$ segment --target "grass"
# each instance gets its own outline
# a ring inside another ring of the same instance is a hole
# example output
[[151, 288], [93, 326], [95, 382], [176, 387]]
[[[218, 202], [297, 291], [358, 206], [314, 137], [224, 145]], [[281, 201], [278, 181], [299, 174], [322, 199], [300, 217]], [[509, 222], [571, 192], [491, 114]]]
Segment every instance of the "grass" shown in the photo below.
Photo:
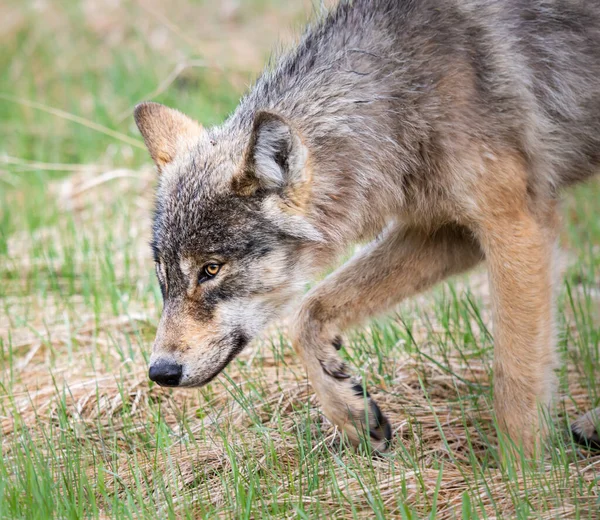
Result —
[[600, 219], [597, 209], [599, 182], [567, 192], [564, 205], [565, 229], [562, 238], [566, 273], [559, 298], [560, 397], [550, 445], [541, 468], [502, 469], [498, 463], [497, 436], [491, 413], [491, 343], [488, 287], [483, 272], [452, 282], [402, 305], [395, 313], [349, 333], [344, 354], [356, 373], [360, 373], [395, 427], [392, 453], [376, 459], [346, 448], [320, 412], [303, 370], [290, 348], [283, 323], [252, 344], [214, 383], [197, 391], [164, 390], [147, 381], [147, 361], [162, 304], [147, 244], [154, 177], [130, 114], [135, 103], [148, 97], [186, 111], [207, 125], [222, 121], [263, 63], [272, 45], [310, 12], [310, 4], [258, 0], [221, 2], [156, 1], [122, 2], [25, 2], [10, 0], [0, 5], [0, 232], [0, 518], [199, 518], [323, 517], [346, 518], [599, 518], [600, 458], [574, 445], [565, 434], [568, 420], [600, 403]]

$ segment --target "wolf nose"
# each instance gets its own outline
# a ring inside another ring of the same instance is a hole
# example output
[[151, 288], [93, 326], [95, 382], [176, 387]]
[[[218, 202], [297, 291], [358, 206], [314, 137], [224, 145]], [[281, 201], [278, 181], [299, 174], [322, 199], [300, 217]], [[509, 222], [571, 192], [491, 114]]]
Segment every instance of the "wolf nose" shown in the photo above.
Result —
[[182, 365], [175, 363], [168, 362], [163, 360], [159, 360], [149, 367], [149, 378], [155, 382], [162, 386], [178, 386], [182, 375]]

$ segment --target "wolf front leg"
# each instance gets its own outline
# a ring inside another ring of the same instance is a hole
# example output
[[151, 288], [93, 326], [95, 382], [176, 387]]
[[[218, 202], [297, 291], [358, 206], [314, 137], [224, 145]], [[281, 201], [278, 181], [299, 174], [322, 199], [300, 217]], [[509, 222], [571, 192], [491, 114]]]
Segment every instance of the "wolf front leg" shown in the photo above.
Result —
[[557, 225], [554, 210], [547, 211], [544, 216], [534, 215], [524, 204], [521, 209], [508, 212], [498, 211], [483, 223], [480, 240], [487, 258], [493, 301], [494, 335], [494, 408], [500, 429], [510, 437], [517, 447], [521, 446], [527, 458], [534, 456], [544, 425], [540, 420], [551, 400], [554, 378], [555, 358], [553, 346], [553, 258], [555, 247]]
[[343, 431], [355, 446], [363, 438], [370, 438], [372, 447], [379, 451], [386, 451], [391, 435], [390, 425], [366, 390], [351, 378], [337, 351], [342, 346], [339, 334], [342, 330], [386, 309], [403, 299], [428, 288], [448, 276], [462, 272], [476, 265], [483, 257], [481, 250], [471, 235], [461, 228], [448, 226], [432, 234], [414, 229], [404, 230], [397, 228], [390, 229], [382, 238], [375, 241], [308, 293], [302, 303], [294, 325], [293, 339], [294, 347], [306, 366], [309, 378], [326, 416]]

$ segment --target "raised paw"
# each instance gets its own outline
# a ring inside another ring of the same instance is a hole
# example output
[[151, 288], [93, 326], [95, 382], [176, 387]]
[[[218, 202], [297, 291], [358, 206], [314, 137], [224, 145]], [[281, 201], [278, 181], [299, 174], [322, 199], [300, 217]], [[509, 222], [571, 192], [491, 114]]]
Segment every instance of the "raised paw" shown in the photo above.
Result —
[[341, 381], [337, 380], [334, 385], [330, 386], [326, 403], [321, 396], [324, 411], [328, 417], [345, 435], [352, 445], [357, 446], [364, 442], [369, 442], [373, 450], [381, 453], [387, 451], [390, 447], [392, 435], [391, 425], [369, 393], [365, 390], [361, 384], [348, 380]]
[[391, 428], [389, 422], [382, 413], [379, 407], [362, 386], [353, 380], [344, 362], [338, 352], [342, 347], [342, 341], [336, 330], [324, 330], [323, 326], [309, 321], [300, 322], [292, 344], [302, 358], [308, 372], [309, 378], [327, 418], [336, 426], [355, 447], [366, 441], [376, 452], [386, 452], [389, 448], [391, 437]]
[[571, 430], [574, 440], [581, 445], [596, 450], [600, 450], [600, 407], [585, 414], [572, 423]]

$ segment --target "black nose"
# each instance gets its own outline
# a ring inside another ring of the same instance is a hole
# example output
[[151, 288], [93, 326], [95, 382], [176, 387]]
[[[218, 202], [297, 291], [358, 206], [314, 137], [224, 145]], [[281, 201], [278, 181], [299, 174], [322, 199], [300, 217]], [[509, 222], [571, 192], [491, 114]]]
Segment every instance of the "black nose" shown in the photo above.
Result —
[[155, 382], [162, 386], [178, 386], [180, 382], [182, 374], [182, 367], [180, 364], [168, 362], [163, 360], [159, 360], [149, 367], [149, 378]]

